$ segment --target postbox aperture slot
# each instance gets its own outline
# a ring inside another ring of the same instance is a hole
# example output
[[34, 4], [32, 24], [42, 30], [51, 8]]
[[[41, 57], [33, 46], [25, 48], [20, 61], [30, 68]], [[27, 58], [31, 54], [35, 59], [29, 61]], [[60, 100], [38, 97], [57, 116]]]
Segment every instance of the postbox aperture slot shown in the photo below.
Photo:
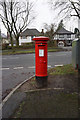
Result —
[[46, 46], [44, 45], [37, 45], [40, 46]]

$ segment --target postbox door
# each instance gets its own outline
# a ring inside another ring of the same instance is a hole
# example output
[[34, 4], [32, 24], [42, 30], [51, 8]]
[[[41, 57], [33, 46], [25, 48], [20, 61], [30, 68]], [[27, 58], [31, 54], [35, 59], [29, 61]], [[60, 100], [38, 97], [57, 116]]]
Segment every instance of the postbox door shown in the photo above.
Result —
[[36, 57], [37, 57], [36, 62], [37, 62], [36, 67], [36, 76], [47, 76], [47, 44], [43, 44], [45, 45], [38, 45], [38, 53]]

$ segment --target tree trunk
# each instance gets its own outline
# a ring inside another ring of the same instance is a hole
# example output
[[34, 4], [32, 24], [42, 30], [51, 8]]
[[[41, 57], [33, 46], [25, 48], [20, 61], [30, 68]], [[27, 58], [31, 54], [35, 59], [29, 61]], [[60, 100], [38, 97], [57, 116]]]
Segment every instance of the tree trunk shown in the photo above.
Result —
[[20, 35], [16, 36], [16, 46], [19, 47], [19, 36]]
[[13, 48], [13, 41], [12, 34], [10, 34], [10, 39], [12, 50]]
[[13, 50], [13, 42], [11, 38], [11, 46]]

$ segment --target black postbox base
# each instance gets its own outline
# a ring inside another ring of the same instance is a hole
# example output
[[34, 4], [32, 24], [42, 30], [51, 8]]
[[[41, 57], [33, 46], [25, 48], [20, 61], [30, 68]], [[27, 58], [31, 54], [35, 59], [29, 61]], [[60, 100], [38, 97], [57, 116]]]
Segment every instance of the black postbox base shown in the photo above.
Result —
[[48, 77], [48, 76], [43, 77], [35, 76], [36, 77], [36, 81], [39, 88], [46, 87], [47, 87]]

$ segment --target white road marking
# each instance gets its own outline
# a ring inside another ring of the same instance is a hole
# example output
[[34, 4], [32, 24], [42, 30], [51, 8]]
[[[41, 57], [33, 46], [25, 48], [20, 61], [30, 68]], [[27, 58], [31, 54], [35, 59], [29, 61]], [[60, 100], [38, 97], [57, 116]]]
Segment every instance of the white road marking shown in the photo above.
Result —
[[[29, 66], [31, 67], [27, 67], [33, 69], [36, 67], [34, 66]], [[52, 67], [50, 66], [52, 65], [48, 65], [48, 68]]]
[[19, 57], [12, 57], [8, 58], [2, 58], [3, 60], [10, 59], [19, 59]]
[[62, 89], [63, 90], [65, 88], [54, 88], [54, 90], [61, 90]]
[[51, 68], [51, 65], [48, 65], [48, 68]]
[[8, 59], [18, 59], [20, 57], [11, 57]]
[[17, 69], [23, 69], [23, 67], [14, 67], [16, 68], [12, 68], [16, 70]]
[[62, 64], [58, 65], [54, 65], [55, 67], [62, 66], [64, 65]]
[[0, 68], [0, 70], [9, 70], [11, 68]]
[[[15, 67], [12, 69], [16, 70], [19, 69], [23, 69], [25, 67]], [[11, 68], [0, 68], [0, 70], [9, 70]], [[27, 68], [34, 69], [35, 69], [35, 66], [30, 66]], [[49, 68], [51, 68], [51, 65], [46, 66]]]
[[32, 69], [36, 67], [34, 66], [29, 66], [31, 67], [27, 67]]

